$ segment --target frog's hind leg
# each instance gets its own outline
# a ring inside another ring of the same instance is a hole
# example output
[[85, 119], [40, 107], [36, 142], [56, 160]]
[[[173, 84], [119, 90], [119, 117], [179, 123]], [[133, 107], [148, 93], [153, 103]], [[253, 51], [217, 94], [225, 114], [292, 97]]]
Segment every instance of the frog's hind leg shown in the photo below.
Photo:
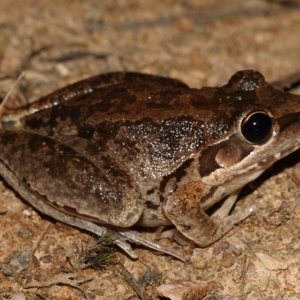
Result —
[[233, 226], [249, 216], [254, 211], [255, 205], [231, 215], [229, 213], [237, 198], [238, 192], [231, 195], [226, 199], [222, 207], [210, 217], [204, 212], [199, 203], [199, 190], [205, 195], [207, 187], [199, 182], [194, 182], [183, 186], [170, 196], [164, 205], [164, 210], [166, 215], [183, 235], [201, 247], [206, 247], [219, 239], [234, 227]]

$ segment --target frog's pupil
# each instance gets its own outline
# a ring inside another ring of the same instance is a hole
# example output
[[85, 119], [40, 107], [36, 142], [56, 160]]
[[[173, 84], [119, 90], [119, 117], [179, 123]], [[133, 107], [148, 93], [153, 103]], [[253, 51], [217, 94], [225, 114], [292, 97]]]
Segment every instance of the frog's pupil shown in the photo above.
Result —
[[251, 143], [255, 144], [259, 144], [264, 142], [271, 136], [272, 130], [272, 121], [271, 117], [267, 114], [262, 112], [256, 112], [254, 113], [253, 113], [249, 116], [245, 118], [244, 123], [243, 121], [241, 130], [244, 137]]

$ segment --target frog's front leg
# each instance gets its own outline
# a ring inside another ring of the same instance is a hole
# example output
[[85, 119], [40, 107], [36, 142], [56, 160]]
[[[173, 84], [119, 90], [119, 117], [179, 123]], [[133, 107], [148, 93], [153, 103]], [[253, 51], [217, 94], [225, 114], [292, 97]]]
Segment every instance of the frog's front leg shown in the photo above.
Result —
[[183, 235], [198, 245], [202, 247], [208, 246], [219, 239], [230, 230], [231, 230], [233, 226], [251, 214], [254, 209], [254, 205], [248, 208], [240, 211], [232, 215], [228, 215], [237, 197], [238, 192], [235, 192], [226, 199], [222, 207], [211, 217], [208, 216], [201, 207], [200, 200], [201, 195], [209, 195], [210, 190], [211, 188], [200, 182], [191, 182], [181, 187], [173, 194], [168, 197], [164, 204], [164, 211], [166, 215]]

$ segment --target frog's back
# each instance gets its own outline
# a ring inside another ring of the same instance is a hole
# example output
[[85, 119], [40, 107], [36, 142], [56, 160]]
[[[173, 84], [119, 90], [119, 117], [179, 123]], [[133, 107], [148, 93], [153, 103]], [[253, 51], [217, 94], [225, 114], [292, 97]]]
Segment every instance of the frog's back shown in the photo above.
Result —
[[167, 175], [196, 153], [208, 139], [215, 139], [219, 135], [223, 135], [227, 128], [224, 124], [224, 120], [217, 121], [211, 108], [215, 103], [211, 101], [215, 89], [207, 88], [201, 90], [191, 89], [186, 86], [166, 85], [159, 80], [155, 81], [141, 79], [134, 82], [130, 82], [103, 87], [95, 90], [91, 93], [82, 94], [70, 100], [53, 107], [28, 116], [24, 120], [24, 128], [28, 131], [50, 136], [60, 135], [81, 137], [109, 150], [117, 156], [123, 163], [136, 166], [136, 170], [139, 174], [161, 176]]

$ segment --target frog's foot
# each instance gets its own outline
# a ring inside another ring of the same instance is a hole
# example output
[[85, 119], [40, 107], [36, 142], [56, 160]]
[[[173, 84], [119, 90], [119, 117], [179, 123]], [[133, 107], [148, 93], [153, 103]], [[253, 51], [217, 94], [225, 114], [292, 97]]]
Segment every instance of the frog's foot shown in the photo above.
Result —
[[229, 196], [224, 203], [220, 210], [210, 217], [203, 211], [199, 204], [199, 197], [197, 197], [193, 191], [197, 190], [199, 193], [199, 187], [198, 183], [194, 183], [194, 186], [191, 184], [184, 186], [169, 197], [164, 206], [164, 210], [166, 215], [183, 235], [201, 247], [206, 247], [219, 239], [234, 227], [234, 225], [246, 218], [254, 211], [255, 206], [251, 206], [248, 208], [237, 212], [232, 215], [228, 215], [237, 197], [238, 193]]
[[131, 247], [130, 243], [139, 244], [162, 253], [168, 254], [179, 259], [183, 261], [190, 261], [182, 253], [148, 240], [141, 234], [137, 232], [127, 229], [113, 230], [99, 225], [92, 222], [69, 215], [63, 213], [55, 209], [50, 206], [43, 206], [39, 204], [42, 202], [37, 202], [36, 208], [50, 216], [56, 217], [55, 219], [78, 228], [84, 229], [97, 235], [102, 236], [106, 234], [111, 234], [115, 235], [114, 243], [130, 256], [133, 259], [138, 259], [137, 255]]
[[47, 206], [47, 210], [42, 206], [37, 205], [36, 208], [60, 221], [73, 226], [79, 228], [86, 230], [100, 236], [107, 234], [114, 234], [115, 238], [114, 243], [130, 256], [133, 259], [138, 259], [137, 255], [131, 247], [130, 243], [139, 244], [162, 253], [168, 254], [181, 260], [185, 262], [189, 261], [189, 259], [179, 252], [174, 249], [171, 249], [146, 239], [143, 235], [138, 232], [127, 229], [113, 230], [96, 224], [83, 219], [77, 218], [73, 216], [65, 214], [52, 208]]
[[[130, 243], [140, 244], [148, 248], [153, 249], [159, 252], [168, 254], [181, 260], [185, 262], [189, 260], [181, 253], [172, 249], [166, 247], [154, 242], [148, 240], [141, 234], [137, 232], [127, 229], [122, 229], [122, 231], [118, 231], [107, 228], [85, 220], [68, 215], [62, 213], [58, 211], [54, 211], [55, 218], [65, 223], [88, 231], [100, 236], [107, 234], [111, 234], [115, 235], [114, 243], [130, 256], [133, 260], [138, 258], [131, 246]], [[50, 217], [53, 209], [52, 207], [49, 207], [47, 213]]]
[[[122, 235], [124, 240], [125, 239], [132, 243], [139, 244], [151, 249], [153, 249], [159, 252], [163, 253], [168, 254], [181, 260], [185, 262], [189, 261], [189, 259], [182, 254], [184, 253], [182, 253], [177, 250], [167, 247], [161, 245], [155, 242], [149, 240], [144, 237], [141, 233], [128, 229], [123, 229], [122, 231], [118, 231], [118, 234]], [[117, 246], [119, 246], [124, 249], [124, 248], [119, 245]]]
[[[223, 209], [222, 211], [223, 207], [222, 205], [220, 213], [219, 210], [214, 214], [212, 215], [211, 219], [215, 222], [216, 226], [216, 231], [212, 240], [212, 242], [213, 242], [219, 239], [229, 231], [237, 224], [248, 217], [256, 208], [256, 205], [251, 205], [245, 209], [238, 211], [231, 215], [225, 215]], [[229, 196], [226, 200], [224, 204], [225, 206], [225, 210], [228, 208], [227, 204], [227, 200], [232, 201], [232, 196]], [[230, 210], [229, 208], [228, 213]]]
[[182, 246], [190, 246], [196, 244], [193, 242], [185, 236], [179, 231], [175, 228], [173, 228], [161, 232], [157, 235], [156, 239], [158, 240], [163, 239], [170, 239], [176, 241], [176, 243]]

